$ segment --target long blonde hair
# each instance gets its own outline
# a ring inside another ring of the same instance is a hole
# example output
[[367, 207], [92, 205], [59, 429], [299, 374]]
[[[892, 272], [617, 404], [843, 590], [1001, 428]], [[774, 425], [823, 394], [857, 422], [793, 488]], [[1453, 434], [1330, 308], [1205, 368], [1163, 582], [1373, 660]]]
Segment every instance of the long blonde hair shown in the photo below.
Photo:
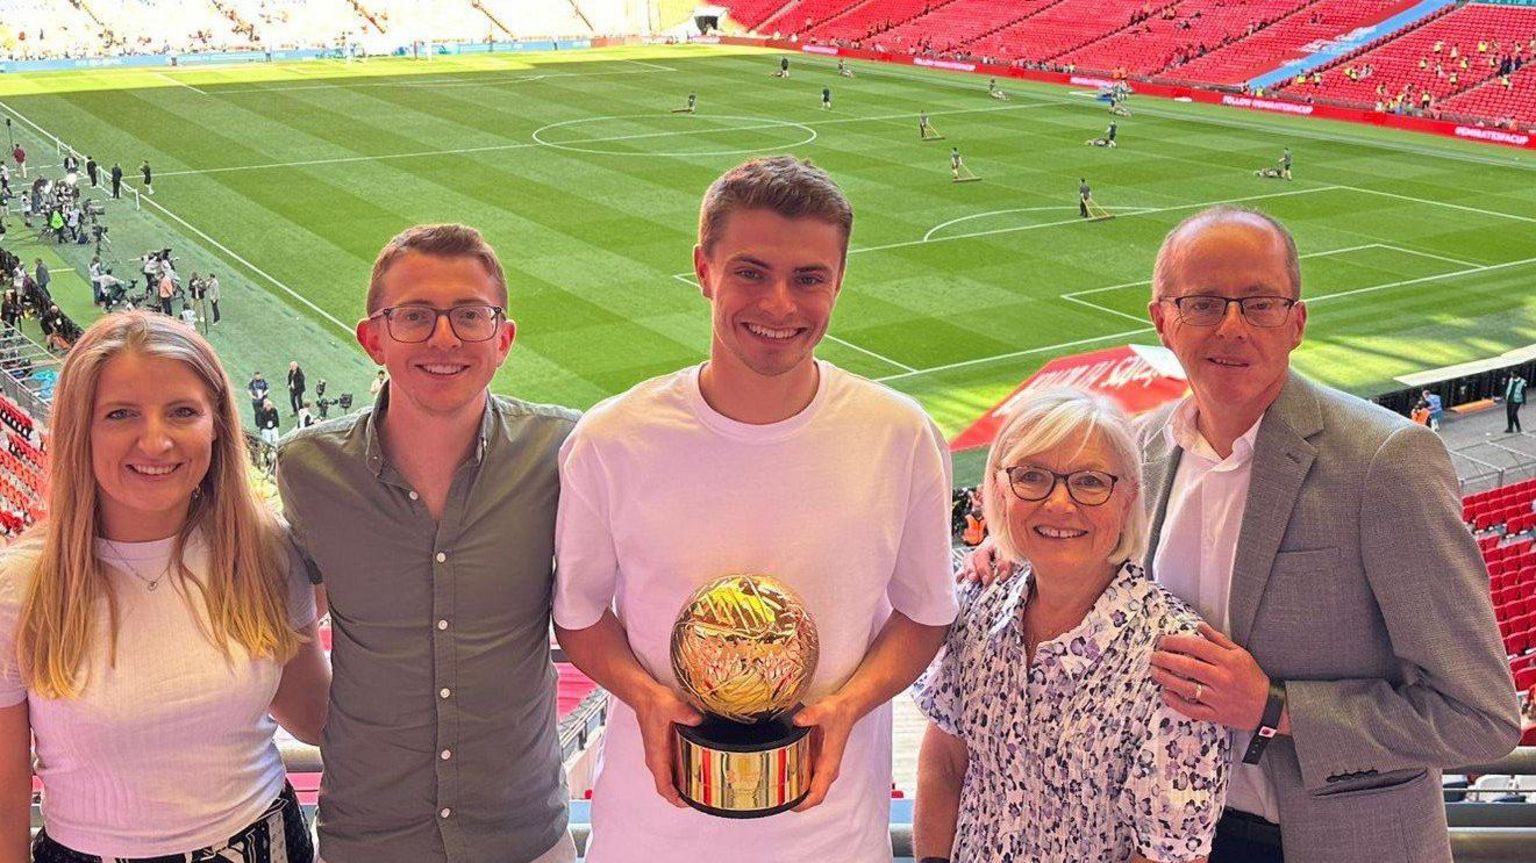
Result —
[[[228, 377], [210, 345], [192, 329], [163, 315], [136, 311], [108, 315], [91, 326], [71, 350], [58, 379], [51, 422], [52, 442], [45, 518], [23, 542], [36, 552], [19, 617], [18, 664], [28, 687], [47, 698], [70, 698], [84, 689], [82, 665], [90, 649], [97, 605], [104, 600], [109, 608], [109, 661], [115, 664], [119, 606], [94, 549], [100, 529], [97, 483], [92, 465], [91, 434], [98, 383], [107, 361], [127, 353], [179, 361], [201, 378], [211, 404], [215, 429], [210, 465], [198, 488], [172, 549], [179, 585], [196, 588], [208, 613], [204, 633], [227, 657], [231, 642], [240, 644], [252, 658], [269, 657], [282, 664], [296, 653], [301, 638], [290, 625], [287, 610], [286, 551], [278, 523], [253, 491], [245, 471], [245, 450], [239, 416]], [[205, 582], [188, 570], [183, 555], [190, 536], [200, 530], [210, 551]]]

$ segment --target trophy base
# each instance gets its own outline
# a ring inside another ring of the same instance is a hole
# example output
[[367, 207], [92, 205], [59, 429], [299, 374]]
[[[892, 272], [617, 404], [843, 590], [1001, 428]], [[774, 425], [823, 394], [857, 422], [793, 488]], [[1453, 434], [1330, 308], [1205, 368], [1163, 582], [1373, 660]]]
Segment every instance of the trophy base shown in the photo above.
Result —
[[787, 811], [800, 804], [809, 792], [811, 760], [810, 727], [795, 727], [787, 717], [750, 724], [738, 723], [708, 715], [700, 726], [675, 726], [675, 780], [685, 802], [694, 809], [718, 817], [743, 819], [765, 817]]

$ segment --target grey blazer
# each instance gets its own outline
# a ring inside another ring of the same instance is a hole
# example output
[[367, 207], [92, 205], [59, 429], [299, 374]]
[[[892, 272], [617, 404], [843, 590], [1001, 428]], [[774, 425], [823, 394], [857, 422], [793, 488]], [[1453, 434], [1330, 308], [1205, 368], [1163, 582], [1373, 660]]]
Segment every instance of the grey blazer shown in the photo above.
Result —
[[[1276, 788], [1287, 863], [1318, 861], [1451, 861], [1440, 783], [1441, 768], [1496, 759], [1512, 751], [1519, 738], [1517, 701], [1491, 604], [1487, 571], [1472, 536], [1461, 521], [1456, 479], [1448, 454], [1435, 433], [1373, 404], [1311, 382], [1293, 371], [1258, 429], [1250, 487], [1236, 551], [1230, 597], [1231, 637], [1272, 677], [1285, 681], [1293, 736], [1274, 738], [1260, 764]], [[1149, 415], [1139, 426], [1152, 528], [1145, 564], [1150, 573], [1181, 452], [1165, 433], [1174, 405]]]

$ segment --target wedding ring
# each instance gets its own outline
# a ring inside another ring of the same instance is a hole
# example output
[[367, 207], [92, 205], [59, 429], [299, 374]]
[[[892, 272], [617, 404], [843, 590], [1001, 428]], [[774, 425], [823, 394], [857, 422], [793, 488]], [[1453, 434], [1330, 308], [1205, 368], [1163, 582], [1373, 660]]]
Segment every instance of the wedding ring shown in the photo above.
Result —
[[1192, 700], [1198, 704], [1201, 700], [1201, 696], [1203, 692], [1203, 684], [1197, 681], [1195, 685], [1195, 688]]

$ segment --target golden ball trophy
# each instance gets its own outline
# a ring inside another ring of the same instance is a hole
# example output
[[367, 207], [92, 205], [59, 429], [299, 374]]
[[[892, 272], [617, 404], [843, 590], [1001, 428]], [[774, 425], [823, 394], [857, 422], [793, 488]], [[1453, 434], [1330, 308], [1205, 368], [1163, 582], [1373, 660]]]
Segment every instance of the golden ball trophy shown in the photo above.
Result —
[[733, 818], [766, 817], [795, 807], [809, 791], [812, 760], [810, 728], [795, 727], [791, 720], [814, 674], [819, 653], [818, 634], [802, 600], [770, 575], [734, 573], [703, 585], [685, 604], [673, 626], [670, 649], [671, 665], [688, 701], [706, 715], [699, 726], [674, 726], [674, 778], [683, 798], [693, 808], [717, 816]]

